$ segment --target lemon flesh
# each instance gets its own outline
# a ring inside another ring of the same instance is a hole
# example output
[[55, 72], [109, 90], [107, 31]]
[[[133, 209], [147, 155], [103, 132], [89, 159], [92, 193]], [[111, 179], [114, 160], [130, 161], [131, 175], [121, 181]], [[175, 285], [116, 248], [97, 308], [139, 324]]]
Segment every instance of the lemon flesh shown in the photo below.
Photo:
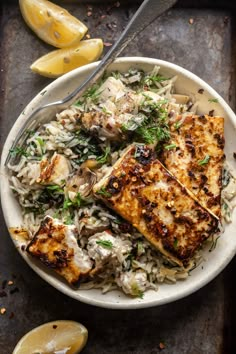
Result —
[[86, 328], [81, 324], [77, 322], [64, 320], [62, 321], [55, 321], [47, 323], [35, 328], [22, 337], [15, 348], [12, 354], [32, 354], [36, 353], [49, 354], [59, 353], [62, 354], [76, 354], [80, 352], [84, 347], [87, 341], [88, 336], [88, 332]]
[[28, 26], [43, 40], [48, 43], [58, 48], [62, 48], [74, 45], [78, 43], [84, 36], [88, 29], [83, 23], [73, 16], [66, 10], [46, 0], [19, 0], [20, 9], [23, 17]]
[[30, 67], [32, 71], [47, 77], [56, 78], [76, 68], [95, 61], [101, 56], [103, 49], [103, 43], [101, 39], [91, 39], [82, 41], [77, 45], [72, 47], [61, 49], [56, 50], [49, 53], [41, 57], [33, 63]]

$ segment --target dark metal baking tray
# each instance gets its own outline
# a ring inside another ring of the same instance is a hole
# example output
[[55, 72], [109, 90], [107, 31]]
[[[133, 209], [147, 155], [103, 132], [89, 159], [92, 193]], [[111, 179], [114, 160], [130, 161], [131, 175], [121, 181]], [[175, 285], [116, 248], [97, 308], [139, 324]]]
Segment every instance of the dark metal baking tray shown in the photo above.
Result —
[[[164, 354], [221, 354], [236, 353], [234, 338], [236, 327], [235, 305], [236, 289], [235, 283], [236, 259], [212, 282], [194, 294], [177, 302], [155, 308], [127, 311], [107, 310], [86, 305], [71, 299], [60, 293], [46, 283], [29, 268], [16, 251], [8, 234], [2, 214], [0, 224], [1, 228], [0, 239], [0, 308], [6, 308], [6, 313], [0, 316], [0, 354], [10, 354], [21, 336], [34, 327], [47, 321], [57, 319], [73, 319], [84, 323], [89, 331], [89, 340], [83, 354], [114, 354], [154, 354], [160, 352], [159, 343], [165, 341]], [[156, 21], [125, 50], [124, 56], [149, 56], [171, 61], [190, 70], [208, 82], [223, 96], [233, 109], [235, 108], [235, 2], [227, 0], [207, 1], [183, 1]], [[29, 66], [37, 58], [52, 49], [34, 36], [24, 23], [20, 14], [17, 1], [1, 1], [0, 82], [0, 133], [1, 149], [8, 133], [17, 117], [24, 107], [50, 80], [31, 73]], [[91, 37], [102, 37], [106, 43], [114, 43], [141, 1], [119, 1], [107, 2], [100, 0], [88, 2], [93, 7], [92, 16], [88, 16], [87, 1], [67, 1], [60, 2], [89, 26]], [[13, 280], [13, 285], [6, 285], [6, 280]]]

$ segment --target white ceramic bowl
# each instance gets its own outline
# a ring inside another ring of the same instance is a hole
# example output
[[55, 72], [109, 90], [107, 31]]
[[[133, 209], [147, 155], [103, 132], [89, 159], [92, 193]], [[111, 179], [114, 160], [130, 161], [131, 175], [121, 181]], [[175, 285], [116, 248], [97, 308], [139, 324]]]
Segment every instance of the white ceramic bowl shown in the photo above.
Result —
[[[44, 266], [38, 261], [28, 257], [21, 249], [19, 240], [12, 239], [22, 256], [31, 267], [45, 280], [50, 284], [62, 292], [71, 297], [83, 302], [101, 307], [127, 309], [149, 307], [168, 303], [184, 297], [194, 292], [209, 282], [220, 273], [233, 257], [236, 251], [236, 239], [235, 235], [236, 227], [236, 210], [235, 210], [232, 223], [227, 226], [224, 233], [217, 243], [216, 249], [210, 254], [208, 250], [203, 251], [205, 260], [201, 265], [191, 272], [191, 276], [186, 280], [180, 281], [173, 285], [165, 284], [161, 284], [157, 292], [150, 290], [146, 292], [143, 299], [135, 298], [131, 298], [118, 291], [113, 291], [103, 295], [100, 290], [74, 290], [58, 276], [52, 271]], [[198, 112], [200, 114], [208, 113], [211, 109], [215, 109], [215, 115], [219, 115], [225, 117], [225, 134], [226, 142], [225, 151], [227, 159], [236, 171], [236, 163], [233, 158], [233, 154], [236, 150], [236, 141], [235, 137], [236, 121], [235, 115], [225, 101], [209, 85], [192, 73], [176, 65], [164, 61], [148, 58], [132, 57], [130, 58], [120, 58], [111, 66], [110, 70], [126, 71], [130, 68], [140, 68], [146, 71], [150, 71], [154, 65], [160, 66], [162, 74], [167, 77], [178, 76], [175, 86], [178, 93], [190, 95], [200, 102]], [[57, 100], [65, 96], [79, 85], [99, 63], [93, 63], [73, 71], [56, 80], [44, 89], [45, 95], [38, 94], [29, 104], [24, 111], [24, 115], [20, 115], [10, 132], [7, 139], [2, 153], [1, 170], [1, 194], [2, 206], [6, 223], [8, 227], [18, 227], [22, 226], [22, 220], [20, 208], [9, 186], [7, 171], [4, 166], [5, 159], [13, 141], [18, 131], [31, 112], [36, 108], [43, 104]], [[219, 103], [209, 103], [208, 98], [217, 98]], [[199, 95], [198, 91], [200, 88], [204, 89], [204, 93]]]

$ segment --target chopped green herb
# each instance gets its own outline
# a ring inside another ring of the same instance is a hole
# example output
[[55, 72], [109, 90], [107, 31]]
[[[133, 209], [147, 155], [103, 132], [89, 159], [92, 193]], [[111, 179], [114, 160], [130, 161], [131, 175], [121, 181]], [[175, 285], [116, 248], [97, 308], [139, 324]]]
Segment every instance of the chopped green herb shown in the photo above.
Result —
[[142, 139], [145, 143], [150, 144], [151, 144], [157, 141], [157, 142], [161, 142], [165, 141], [169, 139], [170, 135], [168, 128], [165, 126], [140, 126], [136, 131], [136, 132]]
[[131, 285], [132, 295], [135, 296], [136, 296], [142, 299], [143, 299], [144, 294], [139, 288], [136, 282], [135, 282]]
[[98, 85], [94, 85], [88, 89], [84, 94], [83, 97], [87, 99], [91, 99], [92, 101], [96, 101], [98, 98], [101, 92], [98, 92], [98, 91], [99, 86]]
[[56, 185], [48, 185], [50, 186], [46, 186], [46, 189], [53, 192], [62, 193], [64, 192], [62, 188], [60, 186]]
[[66, 198], [63, 203], [63, 210], [66, 210], [73, 205], [73, 202], [68, 198]]
[[150, 86], [156, 83], [156, 82], [160, 83], [164, 81], [169, 80], [169, 79], [164, 77], [160, 75], [155, 75], [151, 76], [147, 75], [148, 76], [145, 76], [144, 80], [144, 84]]
[[177, 131], [179, 129], [182, 124], [182, 122], [180, 121], [178, 121], [174, 123], [174, 127]]
[[178, 240], [179, 239], [175, 238], [173, 245], [175, 249], [178, 247]]
[[69, 214], [65, 219], [64, 223], [67, 225], [70, 225], [74, 223], [74, 221], [71, 215]]
[[33, 130], [27, 129], [25, 132], [28, 136], [29, 137], [33, 136], [35, 133], [35, 131]]
[[43, 96], [46, 94], [47, 90], [45, 90], [41, 92], [40, 95]]
[[177, 145], [175, 144], [169, 144], [171, 145], [166, 145], [164, 148], [167, 150], [169, 150], [177, 147]]
[[203, 166], [201, 165], [206, 165], [209, 161], [210, 160], [210, 156], [208, 155], [206, 155], [202, 161], [201, 159], [198, 163], [198, 165]]
[[95, 242], [97, 243], [97, 244], [105, 248], [111, 249], [113, 247], [113, 243], [111, 241], [107, 240], [100, 240]]
[[83, 104], [83, 102], [79, 100], [80, 101], [78, 101], [75, 103], [73, 104], [76, 106], [82, 106]]
[[37, 137], [36, 140], [37, 140], [39, 144], [42, 149], [43, 151], [45, 146], [45, 142], [41, 137]]
[[107, 108], [103, 106], [102, 108], [102, 112], [109, 115], [112, 115], [112, 111], [111, 113], [110, 111], [106, 109]]
[[12, 157], [21, 156], [29, 157], [29, 153], [27, 152], [25, 148], [21, 147], [16, 147], [12, 149], [10, 149], [10, 153]]
[[103, 196], [108, 198], [112, 197], [112, 194], [106, 191], [105, 187], [102, 187], [101, 189], [96, 192], [96, 194], [100, 195], [104, 195]]
[[105, 164], [110, 156], [111, 149], [110, 146], [107, 146], [105, 149], [105, 151], [103, 155], [98, 157], [97, 160], [100, 164]]
[[207, 102], [214, 103], [218, 103], [219, 102], [217, 98], [212, 98], [207, 100], [209, 101]]
[[137, 256], [139, 256], [143, 254], [144, 252], [143, 242], [139, 241], [138, 240], [137, 247]]
[[68, 198], [67, 198], [64, 200], [62, 209], [65, 210], [69, 209], [71, 207], [78, 208], [89, 203], [87, 200], [83, 199], [79, 191], [73, 200], [73, 201]]

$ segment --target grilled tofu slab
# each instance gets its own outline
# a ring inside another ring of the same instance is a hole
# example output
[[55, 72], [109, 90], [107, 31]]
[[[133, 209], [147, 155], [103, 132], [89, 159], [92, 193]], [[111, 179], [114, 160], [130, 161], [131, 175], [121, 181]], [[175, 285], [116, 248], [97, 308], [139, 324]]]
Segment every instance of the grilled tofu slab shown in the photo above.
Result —
[[81, 277], [87, 275], [92, 268], [92, 262], [87, 254], [78, 246], [75, 234], [76, 230], [74, 226], [70, 225], [65, 225], [54, 219], [49, 216], [46, 216], [41, 224], [39, 229], [32, 240], [27, 247], [27, 250], [29, 254], [41, 260], [43, 264], [53, 269], [67, 280], [70, 284], [75, 285], [77, 284]]
[[101, 180], [94, 186], [94, 192], [97, 197], [101, 199], [125, 219], [129, 221], [135, 227], [162, 253], [170, 260], [179, 265], [187, 265], [190, 259], [205, 239], [217, 231], [218, 225], [218, 218], [203, 207], [198, 202], [186, 188], [164, 167], [160, 161], [156, 159], [151, 149], [143, 145], [132, 145], [116, 163], [113, 167], [112, 171]]
[[190, 115], [184, 119], [181, 115], [170, 125], [171, 135], [171, 139], [167, 146], [163, 150], [161, 160], [168, 170], [195, 195], [201, 205], [210, 210], [220, 218], [221, 212], [221, 200], [222, 178], [222, 173], [224, 158], [224, 121], [223, 117], [199, 116]]

